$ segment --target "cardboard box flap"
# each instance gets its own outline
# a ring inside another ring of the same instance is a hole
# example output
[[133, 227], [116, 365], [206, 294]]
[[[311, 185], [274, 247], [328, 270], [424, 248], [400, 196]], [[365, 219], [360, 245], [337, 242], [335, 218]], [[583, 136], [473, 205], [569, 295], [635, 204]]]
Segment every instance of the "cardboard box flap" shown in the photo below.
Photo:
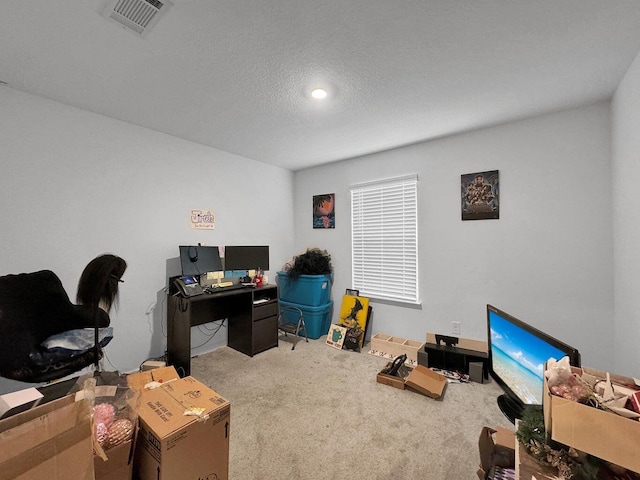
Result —
[[421, 365], [418, 365], [410, 372], [405, 382], [405, 385], [423, 394], [436, 399], [441, 397], [447, 384], [446, 377], [428, 368]]
[[68, 396], [11, 417], [0, 422], [0, 471], [4, 478], [43, 478], [56, 479], [67, 478], [94, 479], [90, 406], [86, 401], [74, 402], [72, 396]]
[[[0, 424], [0, 443], [3, 447], [0, 451], [0, 461], [21, 452], [35, 447], [48, 438], [60, 435], [80, 424], [90, 425], [90, 410], [87, 402], [74, 402], [73, 397], [65, 398], [53, 403], [43, 405], [43, 409], [30, 410], [4, 420]], [[37, 434], [39, 430], [45, 434]]]
[[491, 427], [483, 427], [478, 442], [480, 457], [480, 462], [482, 470], [486, 472], [494, 465], [500, 466], [506, 468], [513, 468], [515, 465], [515, 456], [516, 440], [514, 431], [501, 427], [489, 428]]
[[163, 438], [197, 420], [201, 417], [209, 415], [220, 407], [230, 403], [224, 398], [192, 377], [191, 376], [164, 384], [158, 388], [146, 391], [143, 396], [139, 411], [139, 415], [159, 437]]
[[173, 366], [168, 366], [141, 372], [138, 372], [127, 375], [127, 384], [132, 388], [141, 392], [145, 390], [145, 385], [146, 385], [152, 382], [157, 382], [161, 384], [174, 380], [176, 380], [180, 378], [177, 372]]
[[0, 433], [10, 429], [39, 417], [47, 414], [66, 405], [74, 404], [74, 395], [68, 395], [56, 400], [39, 406], [39, 407], [22, 412], [20, 414], [9, 417], [0, 421]]
[[[613, 373], [609, 373], [609, 378], [613, 383], [638, 389], [634, 378]], [[588, 374], [592, 375], [601, 380], [606, 380], [608, 372], [588, 367], [584, 367], [580, 369], [572, 368], [573, 371], [579, 373], [581, 369], [581, 371]]]
[[105, 479], [110, 480], [121, 480], [125, 478], [130, 479], [132, 475], [133, 463], [133, 457], [135, 440], [131, 439], [117, 446], [107, 450], [108, 460], [106, 461], [94, 454], [94, 462], [95, 480], [101, 480]]

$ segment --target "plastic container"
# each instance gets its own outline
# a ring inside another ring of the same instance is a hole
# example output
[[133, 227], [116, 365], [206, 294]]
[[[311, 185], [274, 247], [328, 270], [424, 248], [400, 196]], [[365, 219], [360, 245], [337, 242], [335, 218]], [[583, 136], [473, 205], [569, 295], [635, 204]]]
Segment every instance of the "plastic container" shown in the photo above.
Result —
[[332, 274], [314, 275], [302, 275], [296, 279], [292, 279], [287, 272], [277, 272], [277, 282], [279, 289], [279, 298], [284, 301], [309, 306], [325, 306], [330, 300], [330, 294], [333, 276]]
[[[333, 310], [333, 302], [331, 301], [324, 305], [318, 306], [310, 306], [279, 300], [280, 308], [290, 306], [299, 308], [302, 312], [308, 338], [311, 339], [317, 339], [328, 333], [331, 321]], [[297, 323], [299, 319], [299, 312], [296, 310], [284, 310], [282, 314], [283, 320], [288, 323]], [[299, 333], [302, 337], [303, 332]]]

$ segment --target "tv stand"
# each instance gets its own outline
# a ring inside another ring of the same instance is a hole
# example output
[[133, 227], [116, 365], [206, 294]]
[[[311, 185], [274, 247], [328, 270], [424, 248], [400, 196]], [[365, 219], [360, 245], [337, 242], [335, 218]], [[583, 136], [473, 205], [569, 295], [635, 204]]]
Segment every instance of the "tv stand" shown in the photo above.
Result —
[[516, 419], [521, 419], [523, 415], [523, 411], [524, 407], [521, 403], [515, 400], [506, 394], [501, 394], [497, 399], [498, 406], [503, 414], [510, 420], [512, 424], [515, 424]]
[[488, 359], [488, 353], [464, 348], [457, 346], [459, 338], [436, 335], [436, 342], [441, 339], [445, 344], [444, 346], [439, 343], [429, 343], [429, 338], [424, 347], [424, 351], [425, 355], [419, 352], [418, 357], [418, 363], [424, 366], [438, 368], [445, 370], [458, 371], [467, 374], [469, 373], [469, 364], [473, 362], [477, 362], [482, 364], [482, 379], [488, 380], [489, 376]]

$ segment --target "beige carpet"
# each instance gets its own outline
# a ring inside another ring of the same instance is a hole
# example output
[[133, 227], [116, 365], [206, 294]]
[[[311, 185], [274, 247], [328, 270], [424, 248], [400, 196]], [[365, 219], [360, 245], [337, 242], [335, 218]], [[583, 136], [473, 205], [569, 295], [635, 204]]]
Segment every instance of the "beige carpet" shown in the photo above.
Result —
[[324, 344], [325, 337], [307, 342], [299, 342], [292, 352], [290, 342], [281, 340], [279, 346], [250, 358], [226, 346], [192, 360], [191, 374], [231, 401], [230, 480], [273, 479], [475, 479], [479, 460], [477, 441], [483, 425], [513, 427], [496, 406], [496, 397], [502, 392], [497, 384], [448, 384], [442, 400], [435, 400], [411, 391], [396, 389], [376, 382], [376, 375], [388, 361], [367, 353], [366, 349], [361, 353], [337, 350]]

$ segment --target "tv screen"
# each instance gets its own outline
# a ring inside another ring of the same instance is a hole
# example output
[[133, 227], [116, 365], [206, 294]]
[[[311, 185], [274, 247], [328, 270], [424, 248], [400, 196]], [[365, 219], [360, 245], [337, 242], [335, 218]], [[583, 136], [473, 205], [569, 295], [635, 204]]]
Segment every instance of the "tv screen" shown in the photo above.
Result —
[[244, 270], [252, 270], [256, 269], [269, 270], [269, 246], [225, 246], [225, 271]]
[[487, 305], [487, 320], [489, 344], [489, 370], [491, 375], [506, 393], [498, 398], [498, 404], [505, 415], [514, 423], [516, 418], [521, 418], [524, 405], [542, 405], [544, 365], [549, 358], [559, 360], [565, 356], [569, 357], [571, 365], [580, 366], [580, 356], [578, 350], [508, 314], [490, 305]]
[[217, 246], [204, 246], [199, 245], [195, 246], [179, 246], [181, 267], [183, 276], [199, 276], [210, 272], [223, 271], [222, 262], [219, 254], [219, 250]]

